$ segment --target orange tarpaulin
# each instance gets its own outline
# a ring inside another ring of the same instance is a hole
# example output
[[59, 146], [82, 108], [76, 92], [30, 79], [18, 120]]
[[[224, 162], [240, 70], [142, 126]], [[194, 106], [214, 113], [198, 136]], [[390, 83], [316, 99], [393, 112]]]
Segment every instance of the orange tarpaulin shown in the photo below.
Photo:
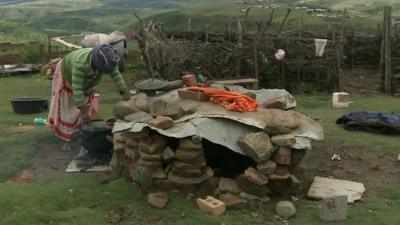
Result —
[[258, 107], [258, 103], [253, 99], [245, 95], [235, 92], [209, 88], [195, 87], [194, 87], [189, 89], [189, 90], [194, 91], [198, 91], [203, 93], [209, 97], [210, 101], [219, 104], [223, 106], [227, 109], [232, 111], [247, 112], [252, 111], [256, 111]]

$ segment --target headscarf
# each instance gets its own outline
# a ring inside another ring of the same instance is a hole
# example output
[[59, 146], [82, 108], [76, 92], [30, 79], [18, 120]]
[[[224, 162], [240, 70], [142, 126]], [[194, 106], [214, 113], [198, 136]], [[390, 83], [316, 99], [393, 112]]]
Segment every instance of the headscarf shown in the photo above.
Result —
[[112, 46], [107, 44], [102, 44], [104, 45], [97, 45], [93, 48], [91, 58], [92, 65], [93, 65], [95, 69], [99, 70], [101, 72], [109, 73], [113, 71], [118, 65], [120, 60], [120, 58], [116, 49]]

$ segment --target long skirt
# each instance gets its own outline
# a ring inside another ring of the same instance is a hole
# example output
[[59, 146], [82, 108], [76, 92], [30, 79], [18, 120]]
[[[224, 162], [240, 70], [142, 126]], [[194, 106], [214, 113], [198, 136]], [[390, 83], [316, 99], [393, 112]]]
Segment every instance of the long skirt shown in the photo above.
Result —
[[[73, 96], [73, 92], [67, 83], [63, 76], [61, 72], [61, 67], [62, 61], [61, 59], [57, 66], [55, 72], [53, 76], [52, 93], [52, 97], [50, 106], [49, 111], [48, 120], [55, 135], [62, 139], [66, 141], [70, 141], [73, 135], [79, 130], [80, 126], [80, 122], [81, 112], [76, 105]], [[89, 104], [93, 96], [93, 92], [86, 92], [85, 95], [85, 104]]]

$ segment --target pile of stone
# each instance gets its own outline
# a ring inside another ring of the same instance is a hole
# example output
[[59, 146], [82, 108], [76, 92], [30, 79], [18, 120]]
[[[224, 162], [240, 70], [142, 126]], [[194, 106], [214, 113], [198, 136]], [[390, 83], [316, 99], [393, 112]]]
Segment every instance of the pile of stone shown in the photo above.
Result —
[[180, 140], [179, 148], [175, 151], [176, 159], [172, 164], [171, 172], [168, 175], [168, 179], [174, 183], [178, 184], [191, 185], [199, 184], [205, 181], [213, 176], [213, 172], [210, 168], [206, 166], [206, 160], [204, 154], [204, 150], [202, 146], [202, 142], [201, 138], [195, 136], [191, 139], [187, 138]]
[[[244, 153], [256, 162], [254, 167], [249, 167], [235, 178], [216, 178], [212, 169], [207, 166], [202, 138], [197, 136], [179, 139], [177, 144], [174, 140], [159, 134], [156, 130], [152, 130], [146, 127], [140, 132], [123, 131], [114, 133], [114, 145], [115, 153], [113, 157], [113, 167], [121, 169], [127, 176], [147, 190], [158, 189], [166, 190], [179, 189], [194, 191], [206, 183], [210, 185], [212, 191], [208, 193], [216, 197], [225, 204], [226, 209], [240, 207], [256, 201], [269, 202], [271, 195], [278, 194], [289, 196], [290, 194], [297, 193], [300, 187], [300, 180], [295, 174], [299, 171], [298, 167], [308, 148], [298, 144], [298, 138], [291, 133], [300, 126], [300, 122], [296, 119], [297, 114], [278, 110], [270, 113], [276, 113], [272, 120], [266, 125], [264, 130], [256, 133], [250, 133], [240, 137], [237, 143]], [[181, 107], [177, 104], [172, 104], [162, 100], [155, 100], [151, 102], [145, 94], [140, 94], [128, 101], [119, 103], [114, 107], [114, 114], [119, 118], [129, 122], [136, 122], [145, 123], [153, 127], [165, 130], [174, 126], [174, 121], [182, 116], [195, 111], [196, 106], [190, 107]]]
[[201, 138], [197, 137], [180, 139], [179, 148], [174, 151], [171, 147], [167, 145], [168, 139], [154, 131], [146, 129], [140, 132], [118, 132], [114, 133], [114, 146], [115, 152], [113, 160], [113, 167], [122, 169], [128, 173], [129, 178], [146, 188], [154, 187], [160, 189], [169, 190], [174, 188], [179, 189], [180, 187], [185, 188], [191, 185], [192, 189], [211, 178], [214, 174], [211, 168], [207, 167]]
[[239, 185], [247, 192], [259, 196], [263, 196], [272, 193], [288, 194], [297, 192], [300, 187], [300, 181], [292, 172], [296, 171], [298, 166], [305, 154], [306, 150], [304, 149], [295, 149], [290, 146], [295, 144], [296, 140], [295, 136], [287, 134], [272, 136], [272, 139], [266, 132], [250, 133], [242, 137], [238, 140], [238, 144], [247, 155], [257, 162], [257, 168], [248, 168], [243, 174], [238, 176], [236, 180]]

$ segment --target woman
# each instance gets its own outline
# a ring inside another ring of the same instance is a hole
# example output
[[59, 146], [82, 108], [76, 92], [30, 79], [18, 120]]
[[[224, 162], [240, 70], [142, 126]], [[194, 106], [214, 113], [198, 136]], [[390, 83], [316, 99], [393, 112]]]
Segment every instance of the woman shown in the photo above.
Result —
[[125, 83], [118, 69], [119, 57], [115, 48], [110, 45], [99, 45], [92, 48], [84, 48], [73, 51], [64, 57], [58, 64], [53, 77], [52, 92], [52, 98], [50, 107], [48, 120], [55, 135], [64, 140], [63, 150], [67, 151], [71, 150], [70, 142], [72, 135], [78, 131], [81, 123], [85, 125], [90, 123], [90, 104], [93, 97], [93, 89], [100, 81], [104, 74], [109, 74], [118, 89], [120, 94], [124, 96], [124, 100], [128, 100], [130, 95]]

